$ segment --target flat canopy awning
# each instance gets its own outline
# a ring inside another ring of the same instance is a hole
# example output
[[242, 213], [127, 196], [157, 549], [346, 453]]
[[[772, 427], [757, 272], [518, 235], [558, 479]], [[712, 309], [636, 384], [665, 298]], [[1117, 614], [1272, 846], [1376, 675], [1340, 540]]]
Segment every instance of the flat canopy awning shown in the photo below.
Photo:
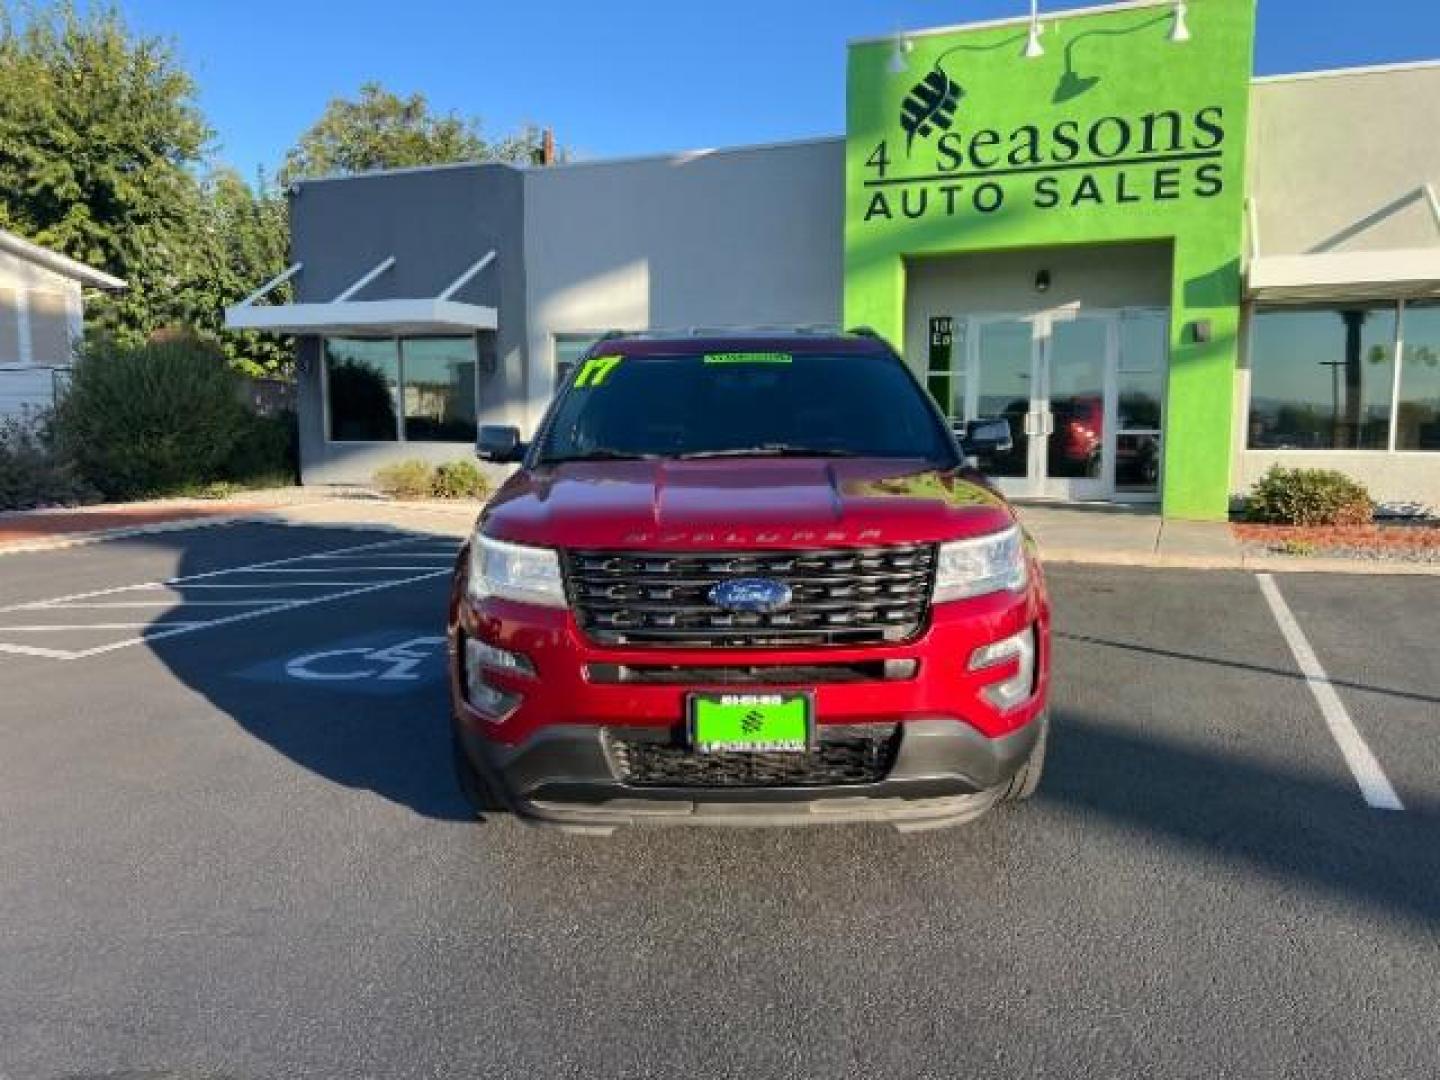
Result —
[[478, 330], [495, 330], [499, 324], [496, 308], [437, 299], [390, 299], [386, 300], [291, 304], [259, 307], [236, 306], [227, 309], [225, 322], [227, 329], [264, 331], [299, 335], [347, 335], [472, 333]]
[[298, 335], [344, 335], [363, 336], [473, 333], [478, 330], [496, 330], [499, 324], [496, 308], [457, 301], [451, 297], [496, 259], [496, 251], [490, 251], [469, 266], [435, 297], [394, 299], [356, 300], [352, 298], [394, 267], [397, 259], [392, 254], [370, 269], [331, 301], [258, 306], [256, 302], [303, 270], [303, 263], [295, 263], [239, 303], [225, 310], [226, 329], [255, 330]]
[[1251, 261], [1248, 279], [1248, 294], [1252, 300], [1300, 302], [1311, 300], [1388, 299], [1440, 297], [1440, 246], [1434, 248], [1260, 256]]

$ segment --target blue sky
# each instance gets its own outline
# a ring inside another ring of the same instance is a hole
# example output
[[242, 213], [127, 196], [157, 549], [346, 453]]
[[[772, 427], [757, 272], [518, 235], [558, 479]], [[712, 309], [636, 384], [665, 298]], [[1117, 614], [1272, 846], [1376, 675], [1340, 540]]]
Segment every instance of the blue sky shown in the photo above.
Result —
[[[844, 47], [849, 38], [1027, 13], [1027, 0], [660, 0], [344, 0], [246, 0], [118, 0], [132, 27], [172, 37], [201, 86], [203, 107], [217, 134], [217, 156], [251, 175], [259, 165], [273, 170], [286, 150], [334, 96], [352, 95], [363, 81], [374, 79], [397, 91], [423, 91], [437, 108], [480, 116], [490, 134], [502, 134], [526, 120], [555, 125], [560, 141], [582, 157], [603, 157], [839, 134], [843, 131]], [[1260, 0], [1256, 69], [1265, 74], [1440, 57], [1440, 0]], [[1041, 12], [1084, 4], [1042, 0]]]

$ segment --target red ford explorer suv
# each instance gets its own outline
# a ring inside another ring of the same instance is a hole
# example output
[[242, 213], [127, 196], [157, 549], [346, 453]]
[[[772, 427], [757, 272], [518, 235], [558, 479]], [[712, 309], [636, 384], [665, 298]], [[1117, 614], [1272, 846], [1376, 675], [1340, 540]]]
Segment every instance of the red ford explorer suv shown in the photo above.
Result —
[[933, 402], [891, 348], [871, 333], [702, 334], [605, 338], [574, 368], [528, 446], [514, 428], [482, 428], [480, 457], [522, 465], [486, 507], [457, 566], [449, 622], [453, 722], [460, 782], [479, 810], [507, 809], [526, 819], [600, 832], [631, 823], [783, 824], [871, 821], [918, 829], [968, 821], [1003, 800], [1028, 797], [1039, 783], [1048, 729], [1049, 609], [1034, 551], [1011, 509], [961, 456], [994, 452], [1009, 436], [1005, 422], [972, 428], [959, 446]]

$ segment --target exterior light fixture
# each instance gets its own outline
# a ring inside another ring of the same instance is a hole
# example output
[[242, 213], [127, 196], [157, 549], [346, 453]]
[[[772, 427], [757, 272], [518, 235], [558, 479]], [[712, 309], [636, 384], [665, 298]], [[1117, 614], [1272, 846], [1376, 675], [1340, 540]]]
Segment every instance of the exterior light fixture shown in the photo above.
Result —
[[1038, 19], [1038, 0], [1031, 0], [1031, 17], [1029, 33], [1023, 56], [1028, 59], [1035, 59], [1043, 56], [1045, 51], [1040, 39], [1043, 28]]
[[887, 65], [887, 69], [891, 75], [904, 74], [908, 68], [908, 57], [914, 47], [913, 43], [907, 39], [896, 37], [894, 41], [890, 58]]
[[1188, 42], [1191, 38], [1191, 34], [1186, 23], [1187, 3], [1183, 0], [1176, 0], [1174, 11], [1174, 17], [1168, 40], [1174, 43], [1181, 43]]

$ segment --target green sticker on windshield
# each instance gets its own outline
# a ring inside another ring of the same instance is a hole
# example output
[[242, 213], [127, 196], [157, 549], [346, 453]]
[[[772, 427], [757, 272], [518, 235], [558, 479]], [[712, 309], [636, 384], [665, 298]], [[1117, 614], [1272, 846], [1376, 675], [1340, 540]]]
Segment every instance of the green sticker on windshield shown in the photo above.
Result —
[[729, 353], [705, 354], [703, 363], [710, 364], [788, 364], [792, 362], [793, 358], [792, 354], [776, 352], [733, 352]]
[[619, 365], [623, 357], [618, 355], [594, 357], [585, 361], [574, 383], [575, 388], [584, 388], [597, 387], [603, 384], [615, 367]]

